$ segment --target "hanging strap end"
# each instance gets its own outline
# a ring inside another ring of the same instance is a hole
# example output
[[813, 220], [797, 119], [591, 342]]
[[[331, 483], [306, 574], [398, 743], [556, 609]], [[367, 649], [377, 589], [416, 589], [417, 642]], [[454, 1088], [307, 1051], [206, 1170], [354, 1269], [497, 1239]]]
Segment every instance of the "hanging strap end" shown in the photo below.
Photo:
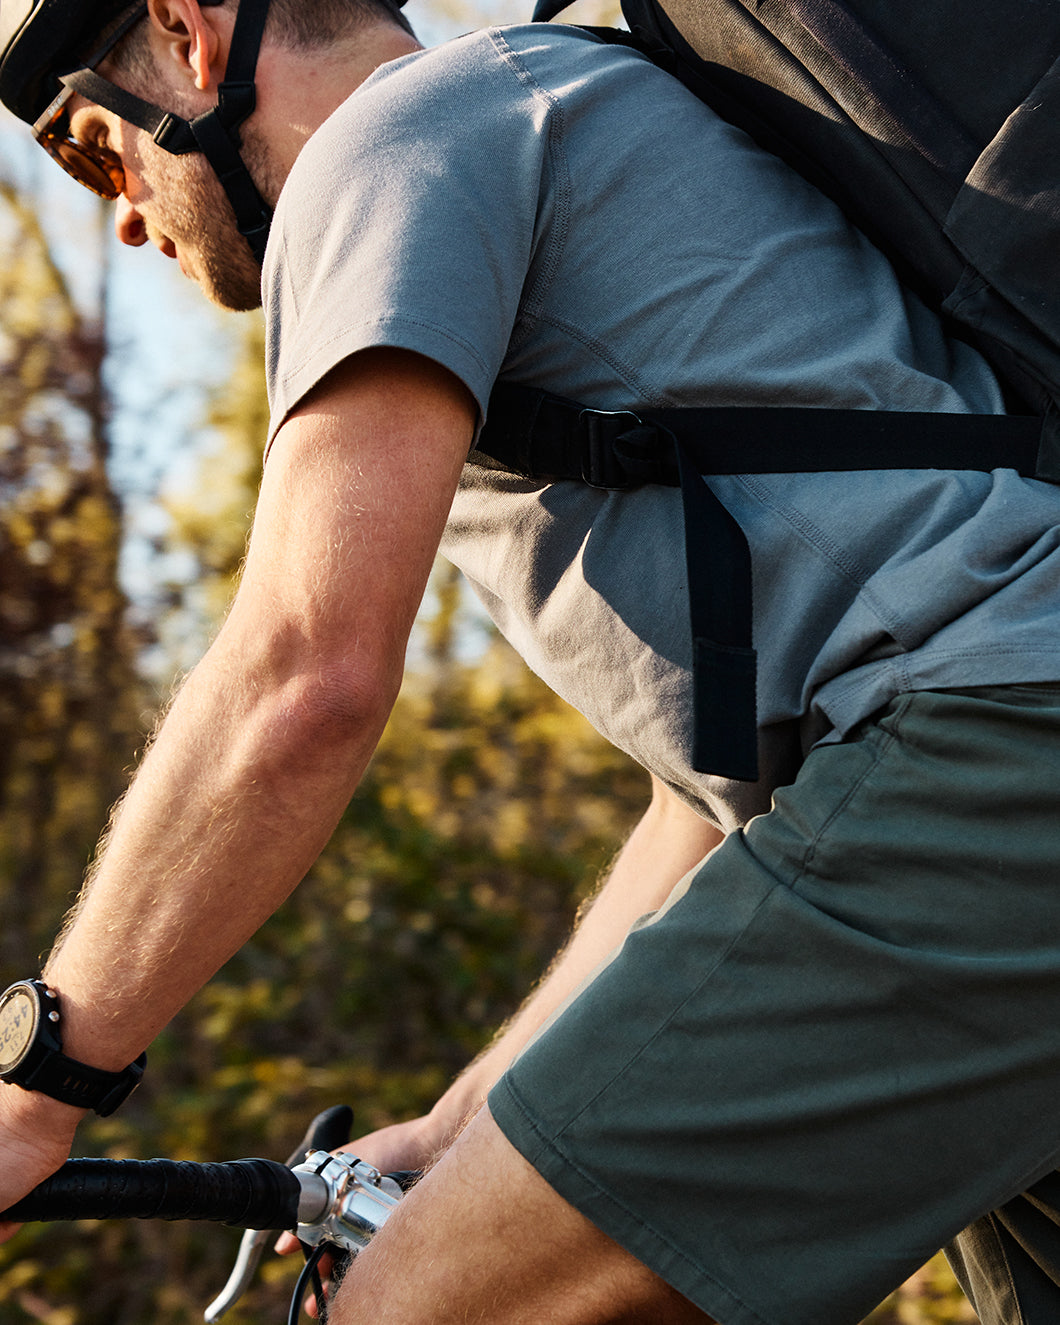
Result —
[[756, 705], [757, 654], [753, 648], [720, 645], [698, 637], [694, 642], [693, 671], [693, 743], [692, 762], [694, 771], [740, 781], [756, 782], [759, 776], [758, 763]]

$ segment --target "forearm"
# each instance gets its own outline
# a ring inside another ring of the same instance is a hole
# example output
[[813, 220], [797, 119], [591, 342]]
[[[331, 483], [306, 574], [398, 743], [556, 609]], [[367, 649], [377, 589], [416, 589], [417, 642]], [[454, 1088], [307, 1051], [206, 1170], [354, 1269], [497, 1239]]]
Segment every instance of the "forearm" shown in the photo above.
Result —
[[334, 371], [298, 406], [277, 435], [264, 476], [245, 568], [233, 607], [215, 643], [182, 688], [115, 821], [94, 879], [47, 973], [61, 993], [70, 1053], [98, 1067], [120, 1067], [138, 1054], [195, 990], [251, 935], [295, 887], [327, 841], [374, 749], [400, 681], [408, 635], [420, 601], [471, 436], [475, 408], [463, 387], [435, 364], [398, 352], [374, 351], [356, 356]]
[[620, 945], [636, 920], [663, 905], [678, 882], [723, 838], [721, 832], [687, 808], [657, 783], [652, 802], [623, 848], [590, 906], [586, 907], [572, 937], [543, 980], [494, 1041], [440, 1100], [433, 1113], [440, 1126], [450, 1130], [481, 1105], [493, 1084], [541, 1028], [579, 987]]
[[323, 696], [311, 694], [303, 677], [270, 675], [256, 665], [239, 621], [231, 622], [180, 692], [117, 816], [90, 883], [59, 948], [47, 965], [46, 978], [61, 992], [67, 1052], [102, 1068], [120, 1068], [137, 1055], [185, 1002], [247, 940], [299, 882], [328, 839], [367, 762], [385, 720], [386, 702], [345, 713]]
[[[287, 418], [277, 435], [263, 481], [239, 593], [218, 639], [184, 685], [121, 808], [90, 885], [45, 974], [61, 995], [63, 1050], [94, 1067], [118, 1070], [134, 1059], [182, 1005], [291, 893], [328, 839], [374, 748], [399, 684], [409, 635], [472, 437], [477, 408], [463, 385], [439, 365], [402, 351], [377, 350], [358, 354], [327, 375]], [[0, 1090], [0, 1210], [61, 1163], [80, 1113], [43, 1095], [10, 1084]]]

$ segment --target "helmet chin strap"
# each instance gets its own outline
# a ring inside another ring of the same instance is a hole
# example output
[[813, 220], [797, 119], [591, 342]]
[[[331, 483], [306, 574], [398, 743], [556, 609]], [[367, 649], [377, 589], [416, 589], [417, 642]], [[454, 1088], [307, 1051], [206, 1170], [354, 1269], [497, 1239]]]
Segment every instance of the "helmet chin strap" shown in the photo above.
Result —
[[105, 80], [88, 67], [61, 76], [60, 82], [151, 135], [156, 145], [175, 155], [201, 152], [212, 167], [233, 208], [239, 233], [245, 238], [259, 266], [263, 262], [273, 211], [261, 196], [241, 156], [239, 128], [256, 106], [255, 73], [270, 0], [240, 0], [224, 78], [219, 86], [217, 105], [190, 122]]

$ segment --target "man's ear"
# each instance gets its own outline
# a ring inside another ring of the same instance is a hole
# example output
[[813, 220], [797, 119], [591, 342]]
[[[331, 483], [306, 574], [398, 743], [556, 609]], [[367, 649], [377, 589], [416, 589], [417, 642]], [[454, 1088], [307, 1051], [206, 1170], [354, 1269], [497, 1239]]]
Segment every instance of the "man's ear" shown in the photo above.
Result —
[[227, 62], [231, 24], [225, 21], [226, 10], [212, 5], [203, 10], [196, 0], [148, 0], [148, 14], [152, 30], [152, 44], [160, 44], [167, 58], [175, 64], [182, 77], [189, 79], [198, 91], [207, 91], [222, 79]]

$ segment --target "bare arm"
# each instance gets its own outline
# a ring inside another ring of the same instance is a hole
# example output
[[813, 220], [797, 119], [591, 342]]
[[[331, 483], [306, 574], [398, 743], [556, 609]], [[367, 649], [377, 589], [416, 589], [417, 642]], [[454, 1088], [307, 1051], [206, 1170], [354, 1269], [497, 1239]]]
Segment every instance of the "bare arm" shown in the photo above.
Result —
[[[328, 839], [375, 747], [401, 680], [405, 648], [472, 435], [476, 407], [457, 379], [422, 358], [396, 351], [371, 351], [333, 372], [280, 429], [266, 469], [244, 576], [230, 614], [211, 649], [183, 686], [113, 825], [95, 876], [45, 974], [63, 999], [65, 1052], [100, 1068], [119, 1069], [134, 1058], [195, 992], [292, 892]], [[57, 1163], [53, 1143], [35, 1166], [28, 1158], [34, 1132], [55, 1131], [68, 1143], [78, 1113], [37, 1094], [0, 1086], [0, 1148], [21, 1158], [0, 1166], [0, 1210]]]
[[382, 1130], [360, 1140], [354, 1148], [373, 1163], [389, 1169], [420, 1168], [444, 1148], [471, 1114], [482, 1105], [490, 1088], [543, 1025], [616, 948], [639, 918], [663, 905], [678, 882], [722, 840], [721, 833], [654, 778], [651, 803], [616, 860], [612, 870], [566, 946], [541, 983], [492, 1044], [451, 1087], [427, 1116]]

